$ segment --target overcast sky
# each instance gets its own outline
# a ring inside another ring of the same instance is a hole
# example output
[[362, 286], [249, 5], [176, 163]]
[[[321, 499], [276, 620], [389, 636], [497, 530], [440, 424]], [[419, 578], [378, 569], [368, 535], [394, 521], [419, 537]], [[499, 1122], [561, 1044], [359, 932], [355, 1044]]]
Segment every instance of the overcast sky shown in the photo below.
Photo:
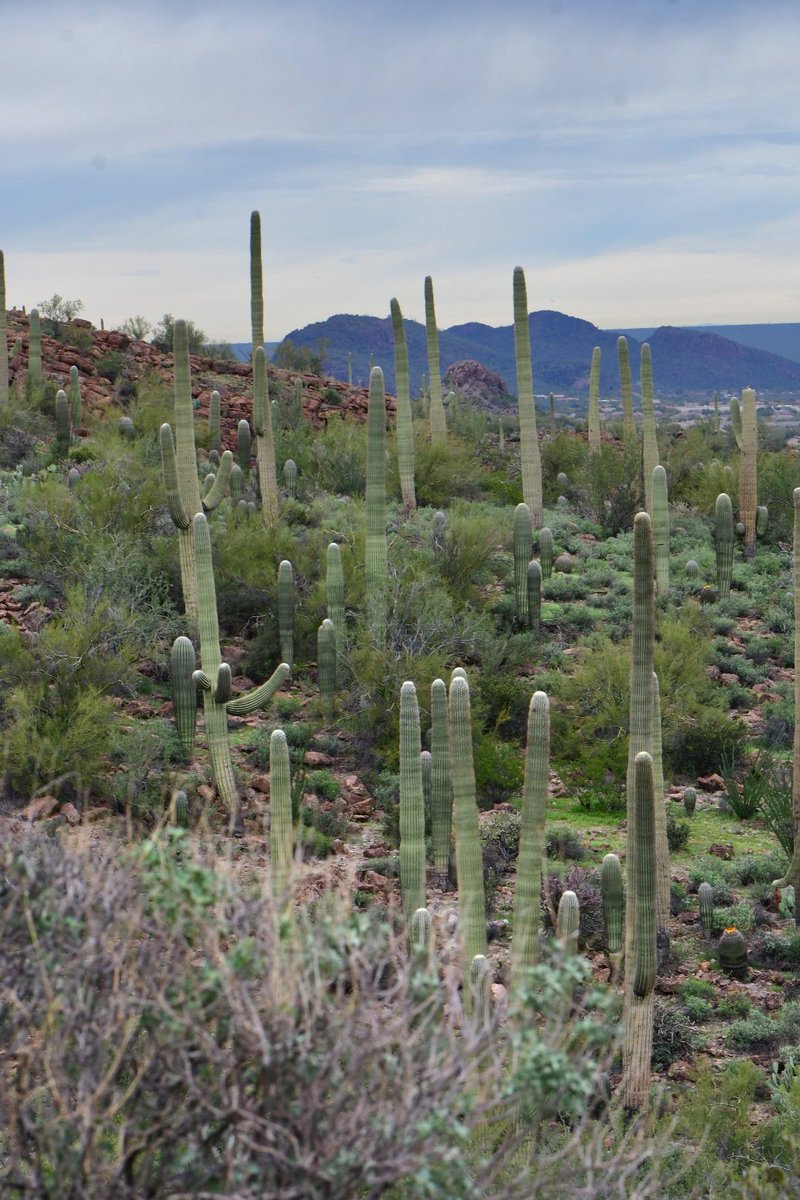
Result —
[[255, 207], [263, 214], [266, 338], [339, 312], [385, 315], [395, 295], [407, 317], [424, 318], [423, 276], [433, 275], [440, 327], [472, 320], [510, 324], [512, 268], [525, 267], [530, 309], [554, 308], [606, 327], [800, 320], [800, 7], [795, 0], [408, 0], [323, 0], [138, 3], [12, 3], [1, 0], [3, 69], [0, 75], [0, 247], [5, 251], [8, 303], [31, 306], [54, 292], [84, 301], [86, 317], [110, 327], [137, 312], [154, 321], [166, 311], [195, 320], [212, 338], [249, 341], [248, 215]]

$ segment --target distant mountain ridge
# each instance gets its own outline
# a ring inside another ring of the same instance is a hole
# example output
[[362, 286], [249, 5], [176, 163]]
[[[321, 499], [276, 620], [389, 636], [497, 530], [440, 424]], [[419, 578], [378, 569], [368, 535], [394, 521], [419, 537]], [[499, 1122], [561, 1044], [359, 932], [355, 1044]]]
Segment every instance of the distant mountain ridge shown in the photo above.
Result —
[[[800, 392], [800, 362], [705, 331], [665, 326], [654, 330], [648, 339], [627, 336], [634, 384], [638, 388], [640, 347], [644, 339], [651, 345], [656, 392], [667, 396], [728, 390], [737, 391], [748, 385], [762, 391]], [[618, 395], [617, 332], [601, 330], [589, 321], [545, 309], [530, 314], [534, 383], [536, 393], [588, 394], [589, 369], [594, 345], [601, 348], [601, 395]], [[348, 354], [352, 355], [353, 384], [367, 385], [370, 359], [383, 368], [388, 391], [395, 392], [394, 348], [390, 318], [339, 314], [288, 333], [287, 338], [296, 346], [318, 347], [324, 341], [326, 373], [344, 381], [348, 376]], [[502, 377], [510, 394], [516, 394], [513, 326], [493, 327], [475, 321], [439, 331], [442, 377], [452, 363], [472, 358]], [[405, 322], [412, 392], [416, 394], [428, 369], [425, 326], [408, 318]]]
[[[742, 345], [772, 353], [795, 362], [800, 362], [800, 323], [756, 323], [755, 324], [701, 325], [680, 327], [690, 331], [707, 332], [742, 344]], [[642, 328], [620, 329], [621, 333], [632, 336], [640, 341], [647, 340], [654, 331], [653, 327]]]

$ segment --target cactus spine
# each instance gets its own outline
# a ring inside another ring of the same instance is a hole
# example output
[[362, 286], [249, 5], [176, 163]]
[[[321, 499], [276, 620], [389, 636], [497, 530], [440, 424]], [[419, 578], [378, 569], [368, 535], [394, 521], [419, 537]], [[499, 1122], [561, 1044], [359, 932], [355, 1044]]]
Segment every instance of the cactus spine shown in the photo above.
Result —
[[746, 558], [752, 558], [755, 554], [757, 503], [757, 438], [756, 393], [752, 388], [744, 388], [742, 394], [742, 440], [739, 481], [740, 516], [745, 525], [744, 542], [744, 553]]
[[[794, 843], [791, 861], [786, 874], [782, 879], [775, 881], [774, 887], [795, 886], [795, 897], [800, 897], [800, 720], [796, 719], [794, 728], [792, 768], [792, 820]], [[793, 493], [793, 549], [792, 566], [794, 621], [794, 714], [800, 713], [800, 488], [794, 488]], [[800, 908], [796, 901], [796, 917]]]
[[246, 715], [264, 706], [290, 674], [289, 664], [281, 663], [268, 681], [255, 689], [236, 697], [232, 696], [230, 666], [221, 660], [210, 535], [205, 514], [199, 511], [192, 519], [197, 578], [198, 620], [200, 640], [201, 669], [194, 673], [194, 682], [203, 692], [206, 734], [215, 782], [221, 798], [230, 813], [231, 831], [239, 835], [242, 830], [239, 796], [232, 765], [228, 735], [228, 715]]
[[272, 893], [274, 903], [279, 907], [286, 901], [290, 883], [293, 860], [293, 834], [290, 759], [287, 740], [283, 730], [277, 729], [272, 732], [270, 740], [270, 854]]
[[414, 471], [415, 467], [414, 440], [410, 393], [408, 353], [402, 314], [398, 301], [394, 298], [390, 301], [391, 317], [393, 330], [396, 385], [396, 434], [398, 469], [403, 504], [410, 513], [416, 508]]
[[445, 445], [447, 438], [446, 416], [442, 396], [439, 344], [434, 301], [432, 278], [427, 276], [424, 283], [427, 349], [429, 371], [430, 409], [430, 440], [433, 445]]
[[758, 505], [756, 509], [756, 535], [761, 538], [766, 534], [769, 520], [768, 506]]
[[0, 407], [6, 406], [9, 401], [9, 368], [7, 307], [5, 273], [4, 252], [0, 249]]
[[266, 361], [264, 347], [259, 345], [253, 354], [253, 421], [256, 438], [256, 455], [263, 516], [267, 529], [273, 527], [278, 518], [279, 503], [274, 435], [272, 421], [272, 409], [268, 392]]
[[656, 909], [653, 769], [651, 756], [643, 751], [636, 755], [634, 766], [634, 802], [635, 818], [634, 837], [628, 836], [629, 905], [634, 911], [633, 932], [627, 970], [629, 981], [625, 998], [623, 1057], [623, 1086], [625, 1107], [638, 1110], [646, 1104], [649, 1090], [652, 1051], [654, 988], [656, 972]]
[[175, 440], [169, 423], [162, 424], [160, 431], [162, 469], [169, 511], [179, 535], [179, 550], [182, 586], [187, 617], [193, 622], [198, 620], [197, 577], [194, 536], [192, 530], [192, 521], [195, 515], [215, 509], [226, 494], [232, 473], [233, 457], [229, 451], [224, 452], [213, 488], [201, 499], [197, 470], [187, 330], [185, 320], [176, 320], [174, 326], [174, 364]]
[[542, 691], [536, 691], [530, 701], [528, 713], [526, 762], [521, 815], [521, 827], [514, 900], [514, 926], [512, 946], [511, 978], [514, 983], [521, 969], [536, 964], [539, 959], [539, 937], [541, 906], [541, 887], [549, 772], [550, 720], [548, 696]]
[[621, 395], [623, 412], [623, 440], [626, 445], [636, 442], [636, 429], [633, 411], [632, 388], [632, 381], [627, 340], [624, 336], [620, 334], [617, 345]]
[[554, 550], [554, 541], [552, 532], [549, 527], [543, 526], [539, 532], [539, 557], [542, 579], [546, 580], [550, 578], [552, 573]]
[[659, 461], [654, 404], [654, 394], [651, 350], [648, 342], [641, 345], [641, 356], [640, 363], [643, 424], [643, 441], [642, 448], [643, 456], [644, 506], [655, 522], [652, 497], [653, 483], [653, 472]]
[[317, 637], [317, 649], [318, 681], [323, 712], [329, 720], [333, 717], [336, 686], [337, 657], [336, 652], [336, 632], [331, 619], [325, 618], [319, 627]]
[[732, 504], [728, 493], [720, 493], [717, 498], [715, 508], [715, 543], [718, 599], [722, 600], [729, 596], [731, 586], [734, 548], [734, 526]]
[[601, 366], [601, 347], [594, 347], [592, 353], [589, 384], [588, 431], [589, 448], [592, 454], [598, 454], [601, 448], [601, 436], [599, 402], [600, 376]]
[[421, 760], [420, 720], [416, 692], [413, 682], [407, 681], [402, 684], [400, 696], [400, 722], [399, 745], [400, 785], [399, 818], [400, 826], [400, 884], [404, 917], [409, 931], [415, 910], [425, 907], [425, 851], [424, 830], [425, 824]]
[[624, 892], [620, 860], [616, 854], [610, 853], [603, 858], [601, 874], [601, 888], [607, 945], [612, 982], [618, 978], [622, 960], [624, 907]]
[[453, 797], [453, 821], [455, 832], [458, 900], [465, 967], [477, 954], [486, 954], [485, 898], [473, 759], [470, 695], [468, 681], [460, 675], [452, 678], [449, 696], [449, 752]]
[[252, 351], [264, 346], [263, 271], [262, 266], [261, 226], [260, 212], [253, 210], [250, 217], [250, 286]]
[[436, 886], [443, 889], [447, 887], [449, 877], [452, 816], [452, 799], [449, 754], [447, 689], [443, 680], [435, 679], [431, 686], [431, 829], [432, 854]]
[[556, 926], [556, 936], [562, 947], [565, 954], [570, 955], [577, 954], [579, 933], [580, 915], [579, 901], [574, 891], [565, 890], [560, 899], [557, 913]]
[[522, 623], [527, 623], [528, 613], [527, 582], [527, 567], [531, 556], [532, 542], [531, 515], [527, 504], [521, 503], [516, 506], [513, 522], [513, 552], [515, 605], [518, 620]]
[[666, 472], [663, 466], [658, 465], [652, 470], [651, 491], [651, 511], [654, 546], [656, 591], [660, 597], [667, 597], [669, 592], [669, 516]]
[[383, 372], [380, 367], [373, 367], [370, 377], [367, 429], [365, 579], [367, 622], [372, 641], [382, 643], [384, 639], [387, 605], [387, 586], [388, 564], [386, 530], [385, 400]]
[[698, 906], [702, 929], [706, 937], [711, 937], [714, 927], [714, 892], [712, 886], [705, 881], [700, 883], [698, 890]]
[[282, 660], [292, 666], [294, 661], [295, 607], [295, 590], [292, 566], [290, 561], [284, 559], [279, 563], [277, 585], [277, 602], [280, 651]]
[[529, 509], [533, 528], [539, 529], [543, 522], [542, 478], [541, 457], [537, 431], [531, 359], [530, 327], [525, 276], [522, 267], [516, 267], [513, 276], [514, 331], [518, 400], [520, 448], [523, 493], [523, 498]]
[[173, 712], [179, 743], [185, 758], [190, 759], [193, 753], [196, 723], [197, 701], [197, 690], [192, 677], [197, 666], [195, 649], [190, 639], [180, 635], [173, 644], [170, 656], [170, 677]]

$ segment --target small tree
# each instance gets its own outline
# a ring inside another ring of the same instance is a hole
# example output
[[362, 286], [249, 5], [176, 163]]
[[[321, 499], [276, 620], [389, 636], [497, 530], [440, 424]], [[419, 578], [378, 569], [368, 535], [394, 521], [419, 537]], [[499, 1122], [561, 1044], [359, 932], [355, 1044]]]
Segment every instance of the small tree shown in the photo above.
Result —
[[283, 369], [322, 376], [329, 344], [328, 339], [319, 338], [315, 347], [307, 345], [296, 345], [289, 339], [285, 339], [276, 349], [273, 355], [272, 361], [274, 365]]
[[48, 299], [40, 301], [37, 305], [40, 316], [45, 323], [44, 331], [55, 337], [59, 337], [61, 325], [71, 322], [82, 311], [84, 306], [82, 300], [67, 300], [57, 293], [55, 293]]
[[120, 331], [135, 340], [143, 340], [151, 330], [151, 324], [143, 315], [137, 315], [127, 318], [120, 324]]
[[[161, 320], [152, 328], [151, 343], [158, 348], [166, 352], [171, 352], [173, 347], [173, 338], [175, 319], [171, 313], [165, 313]], [[203, 348], [207, 340], [206, 334], [191, 321], [186, 320], [186, 324], [189, 348], [189, 353], [199, 353]]]

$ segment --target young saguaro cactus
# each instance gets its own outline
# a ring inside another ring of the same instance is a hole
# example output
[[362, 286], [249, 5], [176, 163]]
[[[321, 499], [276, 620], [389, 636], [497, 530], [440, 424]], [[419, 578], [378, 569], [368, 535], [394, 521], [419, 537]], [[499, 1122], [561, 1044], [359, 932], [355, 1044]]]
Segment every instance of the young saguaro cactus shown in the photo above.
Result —
[[179, 744], [186, 760], [190, 759], [194, 748], [197, 706], [197, 690], [193, 678], [197, 665], [194, 645], [188, 637], [180, 636], [173, 643], [170, 656], [170, 677], [173, 712]]
[[421, 761], [420, 722], [416, 691], [413, 682], [407, 681], [401, 686], [399, 747], [400, 785], [399, 816], [400, 828], [400, 883], [404, 917], [409, 930], [415, 910], [425, 907], [425, 821]]
[[35, 308], [31, 310], [29, 321], [28, 370], [28, 376], [31, 387], [35, 389], [41, 386], [43, 379], [41, 333], [41, 328], [39, 312]]
[[601, 347], [593, 347], [589, 383], [588, 434], [588, 440], [591, 453], [596, 454], [600, 452], [601, 446], [601, 433], [599, 403], [599, 398], [601, 363]]
[[655, 522], [652, 496], [653, 472], [659, 461], [654, 404], [652, 358], [649, 344], [645, 342], [641, 345], [640, 360], [641, 388], [643, 423], [643, 435], [642, 450], [643, 458], [644, 506]]
[[81, 395], [79, 375], [77, 366], [73, 364], [70, 368], [70, 382], [68, 395], [70, 424], [73, 435], [81, 424]]
[[390, 302], [391, 317], [393, 330], [396, 385], [396, 434], [398, 469], [403, 505], [410, 512], [416, 509], [414, 436], [410, 392], [408, 353], [402, 314], [398, 301], [394, 297]]
[[386, 528], [386, 470], [385, 449], [386, 437], [384, 377], [380, 367], [373, 367], [370, 378], [367, 426], [367, 440], [365, 577], [367, 623], [372, 640], [377, 643], [384, 642], [387, 607], [388, 563]]
[[656, 874], [656, 910], [658, 970], [663, 970], [668, 957], [671, 908], [671, 896], [670, 891], [671, 877], [669, 843], [667, 834], [662, 744], [662, 726], [659, 676], [654, 672], [652, 677], [653, 695], [653, 727], [652, 752], [654, 787], [654, 831]]
[[277, 583], [277, 599], [279, 636], [280, 650], [283, 661], [292, 666], [294, 661], [295, 611], [295, 589], [292, 565], [289, 560], [284, 559], [279, 563]]
[[623, 439], [626, 445], [636, 442], [636, 429], [633, 410], [632, 387], [632, 381], [627, 340], [624, 336], [620, 334], [617, 345], [621, 395], [623, 411]]
[[698, 906], [702, 929], [706, 937], [711, 937], [714, 927], [714, 891], [712, 886], [708, 882], [704, 881], [700, 883], [698, 890]]
[[640, 1109], [646, 1104], [649, 1091], [653, 1035], [654, 989], [656, 974], [656, 907], [653, 770], [651, 756], [644, 751], [636, 755], [634, 767], [634, 792], [635, 824], [634, 837], [628, 836], [629, 909], [633, 901], [634, 920], [630, 954], [627, 960], [626, 975], [628, 981], [624, 1019], [623, 1058], [623, 1089], [625, 1106], [629, 1109]]
[[543, 522], [543, 504], [541, 455], [537, 430], [531, 359], [530, 327], [525, 276], [522, 267], [515, 267], [513, 277], [514, 332], [518, 400], [520, 448], [523, 494], [523, 498], [529, 509], [533, 528], [538, 530]]
[[452, 819], [452, 797], [449, 753], [447, 688], [443, 680], [435, 679], [431, 686], [431, 830], [432, 854], [436, 886], [442, 889], [447, 887], [449, 878]]
[[9, 401], [9, 370], [7, 310], [5, 271], [4, 253], [0, 249], [0, 407], [6, 406]]
[[473, 758], [470, 694], [468, 681], [460, 675], [452, 679], [449, 696], [449, 751], [453, 798], [453, 820], [455, 832], [459, 915], [464, 949], [465, 976], [474, 956], [486, 952], [485, 897]]
[[531, 557], [532, 541], [531, 514], [527, 504], [521, 503], [516, 506], [513, 521], [513, 551], [515, 606], [518, 620], [522, 623], [527, 623], [528, 613], [527, 582], [527, 567]]
[[541, 596], [542, 572], [540, 563], [533, 558], [528, 564], [526, 575], [526, 583], [528, 614], [528, 623], [532, 633], [538, 637], [541, 620]]
[[731, 427], [737, 447], [740, 451], [743, 449], [742, 432], [742, 416], [738, 396], [732, 395], [730, 399], [730, 407]]
[[662, 465], [656, 465], [652, 472], [651, 487], [651, 513], [654, 545], [656, 589], [659, 597], [667, 597], [669, 593], [669, 536], [670, 530], [666, 471]]
[[623, 945], [624, 894], [621, 864], [617, 854], [609, 853], [604, 857], [601, 872], [601, 888], [605, 928], [612, 981], [618, 978], [621, 966]]
[[56, 455], [61, 459], [69, 453], [70, 438], [69, 405], [66, 392], [60, 388], [55, 397], [55, 413], [56, 435], [55, 445]]
[[272, 732], [270, 740], [270, 784], [269, 831], [272, 893], [274, 902], [278, 907], [286, 902], [290, 884], [293, 861], [293, 833], [290, 758], [288, 744], [284, 730], [277, 729]]
[[721, 493], [717, 497], [715, 508], [715, 541], [718, 600], [726, 599], [730, 595], [734, 549], [734, 525], [732, 504], [728, 493]]
[[337, 676], [336, 633], [331, 619], [325, 618], [319, 627], [317, 637], [317, 649], [318, 681], [323, 712], [329, 720], [333, 718]]
[[297, 477], [297, 464], [292, 458], [288, 458], [284, 463], [283, 474], [288, 496], [292, 499], [296, 499]]
[[197, 578], [194, 536], [192, 532], [192, 520], [197, 513], [213, 511], [226, 495], [231, 479], [233, 457], [230, 451], [224, 452], [212, 489], [201, 498], [197, 469], [187, 329], [185, 320], [176, 320], [174, 326], [174, 363], [175, 439], [168, 423], [161, 425], [160, 432], [162, 470], [170, 515], [178, 531], [182, 588], [187, 617], [193, 622], [198, 620]]
[[549, 772], [550, 726], [549, 699], [544, 691], [536, 691], [530, 701], [528, 713], [526, 761], [521, 817], [521, 827], [514, 900], [514, 922], [512, 946], [511, 977], [513, 986], [523, 968], [539, 962], [539, 933], [541, 921], [541, 887]]
[[326, 552], [326, 594], [327, 616], [331, 621], [335, 630], [337, 659], [345, 653], [346, 646], [344, 578], [340, 547], [336, 542], [330, 542]]
[[221, 657], [210, 535], [205, 514], [199, 511], [192, 519], [197, 577], [198, 616], [201, 668], [194, 672], [193, 678], [196, 686], [202, 689], [204, 705], [206, 735], [215, 782], [222, 801], [230, 813], [230, 827], [233, 834], [242, 834], [242, 824], [239, 795], [233, 770], [228, 733], [228, 715], [246, 715], [264, 706], [290, 674], [290, 666], [282, 662], [267, 682], [249, 692], [233, 697], [230, 666]]
[[578, 898], [575, 892], [570, 890], [565, 890], [560, 899], [557, 913], [556, 926], [556, 936], [566, 954], [577, 954], [578, 946], [580, 915], [580, 910]]
[[447, 440], [447, 430], [446, 417], [442, 394], [439, 344], [434, 301], [432, 278], [427, 276], [424, 283], [427, 351], [430, 382], [429, 386], [430, 396], [430, 437], [432, 445], [445, 445]]
[[746, 558], [752, 558], [755, 554], [756, 544], [757, 496], [757, 435], [756, 392], [750, 388], [744, 388], [742, 392], [742, 439], [739, 481], [740, 515], [745, 526], [744, 541], [744, 553]]
[[547, 580], [552, 576], [554, 553], [554, 541], [551, 529], [544, 525], [539, 531], [539, 557], [542, 579]]
[[219, 452], [220, 446], [220, 432], [221, 398], [218, 390], [213, 390], [210, 396], [209, 407], [208, 430], [208, 440], [209, 450]]

